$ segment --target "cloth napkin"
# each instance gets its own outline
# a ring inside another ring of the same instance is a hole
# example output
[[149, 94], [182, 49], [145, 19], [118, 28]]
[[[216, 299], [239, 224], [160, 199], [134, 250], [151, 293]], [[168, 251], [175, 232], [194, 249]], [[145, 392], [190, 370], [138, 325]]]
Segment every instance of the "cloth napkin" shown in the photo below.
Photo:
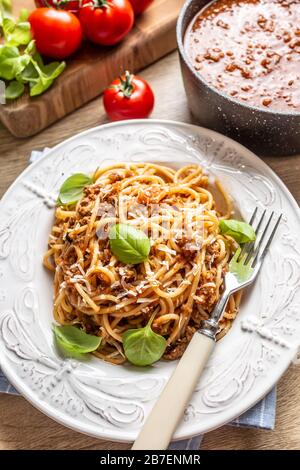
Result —
[[[258, 428], [268, 430], [273, 430], [275, 426], [276, 406], [276, 388], [274, 388], [268, 395], [252, 408], [230, 423], [231, 426], [240, 427]], [[203, 438], [203, 434], [190, 439], [173, 442], [170, 444], [169, 449], [176, 450], [199, 450]], [[18, 395], [18, 393], [14, 387], [9, 383], [0, 368], [0, 393], [5, 393]], [[33, 151], [28, 162], [32, 163], [42, 157], [49, 149], [47, 148], [41, 151]]]

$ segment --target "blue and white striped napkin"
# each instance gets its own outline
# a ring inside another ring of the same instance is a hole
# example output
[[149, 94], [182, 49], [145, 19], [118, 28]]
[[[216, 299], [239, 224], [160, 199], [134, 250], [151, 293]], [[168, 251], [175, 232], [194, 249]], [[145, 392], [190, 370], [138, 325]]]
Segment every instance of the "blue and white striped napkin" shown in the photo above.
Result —
[[[268, 430], [273, 430], [275, 426], [276, 406], [276, 388], [274, 388], [268, 395], [256, 405], [238, 418], [231, 422], [230, 425], [237, 427], [243, 427], [256, 428]], [[178, 450], [199, 450], [203, 437], [203, 435], [199, 435], [187, 440], [184, 440], [171, 443], [169, 449]], [[0, 393], [18, 394], [14, 387], [9, 383], [0, 368]], [[33, 151], [30, 158], [30, 163], [34, 162], [47, 152], [49, 149], [47, 148], [42, 151]]]
[[[235, 427], [254, 428], [268, 430], [274, 430], [275, 426], [276, 410], [276, 387], [270, 393], [255, 406], [228, 424]], [[187, 440], [178, 441], [170, 444], [169, 449], [178, 450], [199, 450], [204, 435], [199, 435]]]

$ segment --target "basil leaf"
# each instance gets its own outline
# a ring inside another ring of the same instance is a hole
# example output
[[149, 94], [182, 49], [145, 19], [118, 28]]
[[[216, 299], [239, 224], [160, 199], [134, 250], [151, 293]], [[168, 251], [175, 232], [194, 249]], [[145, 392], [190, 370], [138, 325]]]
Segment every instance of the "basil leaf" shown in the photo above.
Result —
[[2, 24], [3, 32], [7, 45], [16, 46], [23, 45], [27, 45], [31, 41], [32, 37], [30, 29], [30, 23], [26, 21], [22, 21], [17, 23], [13, 20], [9, 18], [4, 18]]
[[[30, 91], [30, 96], [36, 96], [41, 94], [47, 90], [51, 86], [53, 82], [64, 70], [66, 66], [65, 62], [53, 62], [44, 66], [41, 56], [36, 51], [30, 61], [30, 62], [26, 68], [22, 72], [18, 79], [23, 81], [29, 83]], [[34, 52], [34, 44], [31, 43], [27, 46], [30, 51]]]
[[11, 0], [0, 0], [0, 25], [1, 27], [3, 23], [3, 19], [7, 17], [11, 17], [12, 8], [12, 4]]
[[39, 95], [46, 91], [53, 83], [53, 82], [64, 70], [66, 66], [65, 62], [54, 62], [47, 65], [41, 68], [35, 60], [33, 64], [38, 74], [38, 76], [35, 80], [30, 82], [30, 96], [34, 96]]
[[122, 224], [116, 224], [111, 229], [109, 233], [110, 245], [111, 250], [118, 260], [126, 264], [138, 264], [145, 260], [149, 254], [150, 250], [150, 241], [143, 231], [137, 229], [130, 225]]
[[10, 18], [6, 17], [4, 17], [2, 23], [3, 34], [5, 39], [7, 40], [7, 38], [11, 33], [14, 29], [16, 24], [14, 20]]
[[83, 195], [83, 191], [85, 187], [93, 183], [92, 179], [86, 175], [81, 173], [77, 173], [69, 177], [63, 184], [60, 189], [59, 197], [57, 202], [59, 206], [60, 204], [65, 205], [70, 205], [75, 203], [80, 200]]
[[21, 81], [25, 83], [29, 83], [38, 79], [38, 74], [31, 60], [30, 60], [28, 64], [20, 74], [19, 72], [16, 76], [17, 80]]
[[20, 13], [19, 15], [18, 22], [18, 23], [27, 22], [29, 17], [29, 10], [25, 8], [23, 8]]
[[232, 219], [230, 220], [220, 220], [219, 227], [222, 234], [228, 235], [235, 239], [239, 243], [246, 243], [250, 242], [255, 241], [256, 237], [255, 231], [252, 226], [247, 223], [237, 220]]
[[127, 330], [122, 336], [124, 350], [126, 358], [133, 364], [137, 366], [145, 366], [150, 365], [159, 360], [162, 356], [167, 346], [167, 342], [164, 337], [155, 333], [149, 324], [143, 328]]
[[17, 45], [15, 46], [23, 45], [27, 45], [32, 39], [32, 37], [30, 27], [30, 23], [28, 22], [21, 22], [16, 25], [16, 26], [14, 30], [9, 36], [7, 40], [7, 43], [11, 45]]
[[12, 0], [0, 0], [0, 9], [4, 11], [5, 12], [11, 12], [12, 10]]
[[0, 78], [7, 80], [11, 80], [15, 79], [17, 75], [21, 73], [26, 67], [30, 61], [30, 56], [26, 54], [20, 55], [19, 51], [17, 47], [5, 45], [0, 47]]
[[[241, 248], [238, 248], [238, 249], [231, 260], [229, 264], [229, 271], [234, 274], [239, 281], [239, 282], [243, 282], [247, 280], [251, 275], [253, 271], [253, 269], [251, 266], [252, 260], [250, 260], [248, 264], [244, 265], [246, 264], [237, 261], [239, 256], [241, 252]], [[245, 260], [247, 256], [247, 252], [243, 257]]]
[[97, 349], [98, 349], [101, 343], [101, 337], [96, 336], [88, 334], [76, 327], [66, 325], [68, 326], [54, 326], [54, 332], [55, 338], [59, 346], [67, 353], [84, 354], [95, 351]]
[[25, 87], [23, 83], [16, 81], [12, 81], [8, 86], [5, 91], [5, 95], [6, 99], [15, 99], [21, 96], [24, 92]]

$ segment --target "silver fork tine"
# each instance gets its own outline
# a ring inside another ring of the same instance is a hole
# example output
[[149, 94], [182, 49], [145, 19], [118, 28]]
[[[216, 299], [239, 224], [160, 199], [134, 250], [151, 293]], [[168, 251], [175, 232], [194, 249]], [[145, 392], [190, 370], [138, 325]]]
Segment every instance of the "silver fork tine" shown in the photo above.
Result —
[[[257, 206], [252, 214], [251, 219], [250, 217], [249, 225], [252, 225], [255, 219], [258, 209], [258, 207]], [[246, 244], [244, 244], [240, 253], [239, 258], [238, 256], [238, 261], [240, 261], [245, 253], [246, 251]]]
[[263, 212], [262, 216], [261, 217], [255, 230], [256, 235], [261, 225], [266, 213], [266, 208]]
[[[260, 261], [263, 261], [267, 253], [273, 239], [278, 227], [282, 217], [282, 214], [280, 214], [274, 227], [261, 254], [259, 258]], [[254, 267], [256, 263], [258, 258], [259, 250], [257, 250], [253, 260], [252, 263], [252, 267]]]
[[[250, 259], [253, 254], [255, 245], [255, 242], [251, 242], [247, 244], [246, 243], [244, 253], [248, 254], [244, 262], [246, 264], [248, 263]], [[265, 217], [266, 211], [266, 209], [265, 209], [262, 214], [260, 219], [255, 230], [256, 236]], [[239, 259], [241, 259], [240, 257]]]
[[258, 210], [258, 207], [256, 207], [253, 213], [249, 222], [249, 226], [250, 224], [251, 226], [254, 221]]
[[245, 260], [245, 264], [249, 263], [249, 262], [252, 258], [252, 263], [262, 245], [262, 243], [267, 232], [269, 226], [274, 214], [274, 212], [272, 212], [269, 218], [262, 234], [260, 238], [257, 242], [256, 248], [253, 242], [253, 249], [249, 252], [247, 257]]

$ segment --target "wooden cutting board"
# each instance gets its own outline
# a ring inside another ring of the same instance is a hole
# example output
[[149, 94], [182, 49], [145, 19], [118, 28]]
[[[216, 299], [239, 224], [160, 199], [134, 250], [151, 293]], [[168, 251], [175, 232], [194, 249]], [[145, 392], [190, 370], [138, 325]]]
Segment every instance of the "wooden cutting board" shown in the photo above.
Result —
[[[15, 137], [27, 137], [35, 134], [102, 93], [114, 78], [127, 69], [134, 73], [157, 60], [176, 48], [176, 40], [175, 31], [178, 14], [184, 0], [155, 0], [146, 12], [137, 19], [133, 29], [123, 42], [114, 47], [105, 48], [85, 42], [81, 48], [72, 59], [67, 60], [67, 67], [51, 88], [39, 97], [30, 98], [27, 94], [15, 101], [4, 105], [0, 105], [0, 120]], [[20, 8], [34, 9], [34, 0], [14, 0], [16, 16]]]

